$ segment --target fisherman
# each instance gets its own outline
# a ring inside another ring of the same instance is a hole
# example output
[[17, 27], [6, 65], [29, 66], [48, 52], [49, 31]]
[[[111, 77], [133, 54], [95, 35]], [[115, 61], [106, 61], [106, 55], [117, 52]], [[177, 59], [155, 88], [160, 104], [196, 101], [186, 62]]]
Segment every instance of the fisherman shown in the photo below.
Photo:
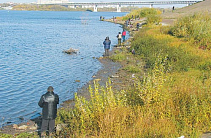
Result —
[[123, 29], [122, 36], [123, 42], [125, 42], [125, 39], [126, 33], [125, 29]]
[[109, 52], [111, 41], [110, 41], [108, 36], [107, 36], [104, 42], [103, 41], [105, 52], [105, 56], [109, 56]]
[[137, 32], [139, 30], [140, 24], [141, 23], [137, 23]]
[[121, 43], [122, 35], [120, 31], [118, 35], [117, 34], [118, 42], [118, 46], [121, 46]]
[[57, 116], [57, 104], [59, 104], [59, 96], [53, 92], [54, 90], [55, 89], [51, 86], [49, 86], [47, 90], [47, 93], [43, 94], [40, 99], [38, 103], [38, 104], [42, 109], [42, 118], [41, 133], [41, 137], [45, 137], [45, 133], [47, 129], [50, 137], [52, 136], [54, 131], [55, 131], [55, 119]]

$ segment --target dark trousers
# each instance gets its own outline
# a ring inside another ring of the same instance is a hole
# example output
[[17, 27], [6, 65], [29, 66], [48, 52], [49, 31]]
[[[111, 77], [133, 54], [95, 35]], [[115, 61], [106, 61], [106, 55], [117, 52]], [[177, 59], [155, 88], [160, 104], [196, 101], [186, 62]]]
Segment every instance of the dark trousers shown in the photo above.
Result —
[[123, 42], [125, 42], [125, 35], [123, 35], [122, 38], [123, 38]]
[[119, 39], [118, 37], [118, 45], [121, 46], [121, 38]]
[[105, 49], [105, 56], [109, 56], [109, 49]]
[[41, 132], [41, 133], [46, 131], [47, 129], [49, 132], [50, 133], [54, 132], [55, 128], [55, 119], [51, 119], [45, 120], [47, 119], [42, 119]]

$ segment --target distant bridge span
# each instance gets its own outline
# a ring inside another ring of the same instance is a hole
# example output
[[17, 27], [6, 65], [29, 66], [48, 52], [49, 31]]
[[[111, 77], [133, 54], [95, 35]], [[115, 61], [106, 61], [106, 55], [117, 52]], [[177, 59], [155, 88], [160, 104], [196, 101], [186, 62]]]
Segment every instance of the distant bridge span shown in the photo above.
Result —
[[[140, 1], [124, 2], [75, 2], [59, 3], [53, 3], [53, 1], [50, 3], [44, 3], [47, 4], [54, 4], [68, 6], [75, 6], [73, 7], [80, 6], [93, 6], [94, 8], [94, 12], [97, 12], [97, 8], [100, 4], [101, 6], [106, 5], [116, 5], [117, 7], [117, 12], [121, 12], [121, 5], [149, 5], [150, 9], [151, 7], [152, 9], [153, 5], [161, 5], [178, 4], [186, 4], [188, 6], [193, 4], [196, 3], [203, 1], [204, 0], [185, 0], [181, 1], [177, 0], [170, 1], [172, 0], [166, 1], [155, 1], [152, 0], [148, 1]], [[38, 1], [38, 4], [45, 4], [43, 3], [39, 3]]]

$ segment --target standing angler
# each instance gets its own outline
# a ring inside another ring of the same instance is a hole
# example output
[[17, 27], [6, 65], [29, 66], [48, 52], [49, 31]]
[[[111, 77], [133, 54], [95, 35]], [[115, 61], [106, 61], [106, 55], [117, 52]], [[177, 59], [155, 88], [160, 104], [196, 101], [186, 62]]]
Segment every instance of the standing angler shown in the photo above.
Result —
[[111, 41], [110, 42], [109, 37], [106, 37], [105, 41], [103, 42], [105, 51], [105, 56], [109, 56], [109, 52]]
[[50, 136], [52, 136], [52, 134], [55, 130], [55, 119], [57, 116], [57, 104], [59, 104], [59, 96], [53, 92], [54, 90], [52, 86], [49, 86], [47, 90], [47, 93], [46, 93], [42, 95], [38, 104], [42, 109], [42, 120], [41, 133], [41, 137], [44, 137], [45, 135], [46, 130], [48, 129], [49, 135]]
[[121, 46], [121, 43], [122, 35], [120, 31], [118, 35], [117, 34], [118, 42], [118, 46]]
[[122, 36], [123, 42], [125, 42], [126, 31], [123, 29]]

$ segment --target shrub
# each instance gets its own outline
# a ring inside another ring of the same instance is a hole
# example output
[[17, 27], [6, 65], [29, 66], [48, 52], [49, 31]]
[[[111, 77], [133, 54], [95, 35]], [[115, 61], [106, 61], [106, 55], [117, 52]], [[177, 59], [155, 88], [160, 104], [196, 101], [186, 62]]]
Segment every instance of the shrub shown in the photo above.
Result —
[[127, 57], [125, 53], [123, 52], [115, 51], [115, 55], [114, 53], [111, 57], [110, 55], [110, 59], [112, 59], [114, 61], [121, 61], [126, 60], [126, 56]]
[[84, 98], [75, 95], [75, 108], [65, 113], [62, 113], [63, 115], [68, 114], [63, 121], [68, 124], [68, 127], [64, 129], [61, 135], [65, 137], [142, 137], [140, 138], [149, 137], [162, 137], [166, 138], [171, 137], [177, 137], [182, 135], [192, 137], [199, 137], [201, 133], [210, 129], [211, 125], [210, 119], [211, 101], [209, 85], [210, 79], [204, 80], [200, 79], [201, 73], [200, 71], [194, 70], [187, 72], [170, 74], [166, 72], [165, 65], [167, 61], [165, 57], [158, 56], [154, 64], [154, 68], [148, 74], [144, 75], [141, 81], [137, 80], [133, 87], [132, 87], [126, 91], [120, 91], [115, 94], [113, 92], [110, 83], [108, 83], [106, 88], [102, 88], [96, 82], [93, 89], [91, 86], [89, 89], [91, 97], [89, 101]]
[[136, 53], [137, 54], [145, 58], [146, 62], [146, 66], [149, 68], [153, 68], [156, 58], [159, 55], [163, 57], [167, 57], [168, 64], [167, 66], [171, 65], [171, 70], [174, 71], [187, 71], [191, 68], [198, 68], [199, 64], [201, 66], [200, 62], [204, 60], [203, 58], [198, 55], [193, 54], [192, 51], [188, 51], [186, 44], [179, 44], [179, 46], [173, 46], [175, 45], [177, 40], [174, 40], [166, 34], [159, 34], [161, 33], [156, 34], [152, 34], [151, 30], [145, 29], [142, 30], [142, 31], [135, 36], [135, 40], [132, 42], [132, 46], [131, 49], [135, 49]]
[[[151, 26], [151, 28], [145, 28], [138, 32], [134, 37], [131, 49], [135, 49], [136, 53], [135, 60], [142, 58], [147, 62], [148, 69], [144, 76], [138, 76], [139, 74], [133, 79], [134, 85], [124, 90], [115, 92], [113, 91], [111, 82], [107, 83], [106, 88], [98, 86], [100, 84], [95, 83], [94, 88], [89, 87], [90, 99], [88, 100], [75, 94], [75, 108], [68, 111], [64, 110], [59, 114], [57, 122], [63, 122], [68, 124], [68, 127], [64, 129], [61, 135], [65, 137], [138, 137], [142, 138], [149, 137], [163, 137], [161, 138], [178, 137], [182, 135], [186, 137], [200, 137], [202, 133], [210, 131], [211, 125], [211, 117], [210, 113], [211, 109], [211, 91], [210, 87], [211, 77], [210, 70], [211, 64], [210, 55], [210, 51], [202, 51], [183, 40], [169, 35], [167, 30], [163, 31], [161, 27], [155, 27]], [[132, 62], [132, 57], [131, 59], [124, 49], [123, 52], [116, 52], [117, 60], [122, 59], [128, 63], [125, 68], [129, 71], [136, 71], [136, 61]]]
[[198, 43], [200, 46], [204, 46], [208, 48], [209, 50], [211, 47], [210, 45], [211, 41], [211, 18], [209, 14], [205, 12], [206, 13], [197, 13], [191, 16], [186, 16], [179, 19], [178, 20], [172, 28], [171, 30], [172, 34], [178, 37], [184, 37], [190, 39], [192, 39], [193, 38], [197, 44]]
[[3, 138], [12, 138], [13, 136], [8, 134], [0, 133], [0, 137]]
[[151, 24], [159, 24], [162, 20], [161, 16], [160, 15], [156, 15], [152, 14], [153, 15], [148, 15], [147, 17], [147, 21], [146, 21], [148, 25]]
[[136, 73], [141, 72], [141, 71], [140, 67], [139, 67], [132, 65], [129, 65], [123, 69], [125, 70], [132, 73]]
[[[130, 13], [125, 16], [123, 16], [123, 20], [128, 20], [130, 18], [131, 20], [133, 16], [133, 18], [137, 17], [141, 18], [146, 17], [150, 15], [157, 15], [161, 14], [161, 11], [158, 10], [153, 8], [139, 8], [141, 9], [134, 10], [130, 12]], [[157, 16], [156, 18], [158, 18]]]

